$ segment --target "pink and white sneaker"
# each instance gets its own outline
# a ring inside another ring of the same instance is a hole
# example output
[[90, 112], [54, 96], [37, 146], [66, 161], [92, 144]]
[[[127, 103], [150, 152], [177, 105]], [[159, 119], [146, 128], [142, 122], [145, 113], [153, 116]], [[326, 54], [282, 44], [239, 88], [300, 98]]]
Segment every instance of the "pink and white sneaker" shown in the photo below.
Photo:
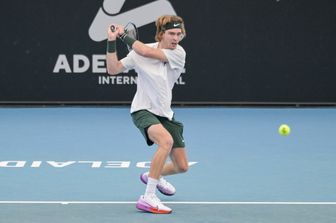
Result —
[[137, 209], [148, 212], [158, 214], [170, 214], [172, 211], [172, 209], [164, 205], [160, 200], [155, 194], [151, 194], [153, 195], [146, 196], [142, 195], [137, 202], [136, 207]]
[[[176, 190], [174, 186], [167, 181], [162, 177], [160, 177], [157, 187], [158, 190], [163, 194], [167, 196], [171, 196], [175, 194], [176, 192]], [[148, 176], [149, 172], [146, 172], [140, 175], [140, 177], [141, 181], [145, 184], [147, 184], [148, 180]]]

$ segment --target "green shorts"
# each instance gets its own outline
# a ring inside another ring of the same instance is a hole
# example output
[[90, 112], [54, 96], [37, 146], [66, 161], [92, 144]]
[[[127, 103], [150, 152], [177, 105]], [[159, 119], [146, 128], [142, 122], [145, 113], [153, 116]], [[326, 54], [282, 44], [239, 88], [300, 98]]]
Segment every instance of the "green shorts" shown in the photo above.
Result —
[[185, 147], [185, 145], [183, 135], [183, 124], [179, 122], [174, 119], [170, 120], [168, 118], [155, 115], [152, 113], [146, 110], [141, 110], [135, 112], [131, 114], [133, 121], [136, 127], [140, 130], [146, 141], [149, 146], [153, 145], [155, 143], [149, 139], [147, 131], [150, 126], [156, 124], [162, 124], [172, 137], [174, 141], [173, 148], [181, 147]]

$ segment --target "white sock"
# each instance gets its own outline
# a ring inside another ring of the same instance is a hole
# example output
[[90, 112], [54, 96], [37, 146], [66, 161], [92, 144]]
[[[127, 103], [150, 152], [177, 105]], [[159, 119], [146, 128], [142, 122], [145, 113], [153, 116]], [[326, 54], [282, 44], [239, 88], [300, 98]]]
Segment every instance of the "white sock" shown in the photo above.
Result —
[[146, 188], [145, 195], [143, 196], [148, 196], [152, 194], [155, 194], [157, 185], [158, 184], [158, 180], [150, 177], [148, 177], [148, 180]]

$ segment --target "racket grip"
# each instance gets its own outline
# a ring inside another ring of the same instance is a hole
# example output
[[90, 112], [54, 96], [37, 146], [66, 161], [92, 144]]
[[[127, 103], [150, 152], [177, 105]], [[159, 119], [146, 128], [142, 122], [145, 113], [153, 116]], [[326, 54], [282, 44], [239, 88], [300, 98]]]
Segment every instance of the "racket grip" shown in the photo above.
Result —
[[115, 32], [116, 31], [116, 27], [113, 25], [111, 25], [110, 28], [112, 32]]

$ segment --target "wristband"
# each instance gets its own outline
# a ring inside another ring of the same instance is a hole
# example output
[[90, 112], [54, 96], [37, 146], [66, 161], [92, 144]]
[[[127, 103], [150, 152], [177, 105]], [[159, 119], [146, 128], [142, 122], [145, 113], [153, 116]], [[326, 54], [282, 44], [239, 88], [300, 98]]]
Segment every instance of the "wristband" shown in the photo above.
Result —
[[109, 41], [108, 39], [107, 44], [107, 52], [110, 53], [115, 53], [116, 51], [116, 40]]
[[123, 42], [123, 43], [130, 47], [131, 49], [132, 47], [132, 46], [136, 40], [137, 39], [135, 39], [131, 37], [125, 33], [124, 33], [119, 37]]

